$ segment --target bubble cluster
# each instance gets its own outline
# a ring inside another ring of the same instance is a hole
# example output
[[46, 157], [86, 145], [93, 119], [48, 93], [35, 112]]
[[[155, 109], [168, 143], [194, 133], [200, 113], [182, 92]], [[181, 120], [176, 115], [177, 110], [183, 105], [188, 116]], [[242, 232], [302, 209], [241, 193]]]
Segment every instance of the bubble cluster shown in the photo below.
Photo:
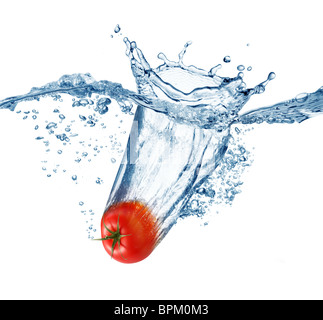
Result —
[[99, 236], [96, 236], [97, 230], [95, 226], [94, 225], [94, 217], [95, 213], [92, 209], [88, 209], [84, 207], [84, 203], [83, 202], [79, 202], [82, 203], [82, 207], [81, 214], [84, 216], [85, 220], [86, 229], [85, 230], [89, 239], [93, 239]]
[[[46, 179], [65, 179], [67, 183], [76, 185], [93, 184], [93, 188], [104, 188], [106, 172], [101, 172], [99, 163], [111, 159], [111, 165], [121, 158], [124, 150], [120, 138], [125, 136], [132, 118], [127, 114], [122, 113], [118, 104], [106, 96], [98, 95], [86, 98], [79, 98], [67, 96], [48, 96], [37, 102], [37, 111], [34, 101], [22, 102], [16, 110], [17, 116], [31, 124], [31, 129], [35, 134], [35, 139], [43, 151], [41, 155], [41, 171]], [[92, 239], [96, 231], [93, 225], [94, 210], [85, 207], [84, 201], [79, 201], [80, 210], [89, 218], [86, 220], [88, 237]], [[91, 206], [91, 201], [87, 201], [89, 206]], [[105, 123], [110, 123], [107, 127]]]
[[252, 164], [253, 160], [252, 153], [246, 149], [246, 147], [240, 138], [253, 129], [245, 129], [236, 127], [232, 129], [232, 134], [227, 152], [218, 167], [202, 186], [196, 189], [195, 192], [181, 214], [181, 218], [192, 216], [200, 218], [207, 218], [207, 214], [216, 210], [216, 207], [227, 205], [231, 206], [237, 195], [241, 193], [241, 187], [243, 184], [242, 177], [245, 170]]

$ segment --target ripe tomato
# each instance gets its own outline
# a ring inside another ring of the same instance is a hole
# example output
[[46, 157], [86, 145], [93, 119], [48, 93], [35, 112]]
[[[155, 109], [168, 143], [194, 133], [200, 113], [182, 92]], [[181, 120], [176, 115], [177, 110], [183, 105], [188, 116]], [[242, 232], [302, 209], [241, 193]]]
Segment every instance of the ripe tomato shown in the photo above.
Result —
[[105, 212], [102, 218], [101, 227], [101, 232], [102, 238], [103, 246], [110, 256], [116, 260], [123, 263], [133, 263], [141, 261], [150, 255], [157, 244], [158, 238], [158, 225], [157, 220], [153, 215], [147, 206], [140, 202], [136, 201], [130, 201], [128, 202], [121, 202], [110, 206]]

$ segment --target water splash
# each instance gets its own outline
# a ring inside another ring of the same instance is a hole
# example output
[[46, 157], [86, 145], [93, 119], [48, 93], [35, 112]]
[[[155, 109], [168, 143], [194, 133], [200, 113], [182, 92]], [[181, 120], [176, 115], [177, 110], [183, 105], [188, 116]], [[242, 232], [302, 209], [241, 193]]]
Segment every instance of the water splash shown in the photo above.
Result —
[[291, 124], [296, 122], [300, 123], [310, 118], [317, 116], [323, 112], [323, 88], [319, 88], [316, 92], [309, 94], [299, 94], [294, 98], [290, 100], [278, 103], [274, 105], [257, 109], [243, 114], [236, 121], [245, 124], [252, 124], [257, 123], [259, 124], [265, 122], [269, 124], [278, 123], [287, 123]]
[[[239, 124], [270, 123], [299, 123], [323, 112], [322, 88], [313, 93], [299, 95], [293, 99], [270, 106], [241, 114], [240, 111], [253, 95], [263, 93], [268, 85], [275, 77], [275, 73], [271, 72], [266, 79], [250, 89], [243, 80], [245, 67], [241, 64], [237, 68], [238, 73], [235, 78], [221, 77], [216, 72], [222, 67], [219, 63], [208, 71], [192, 66], [185, 66], [184, 57], [191, 42], [187, 42], [178, 56], [178, 61], [170, 61], [163, 52], [157, 56], [163, 63], [156, 68], [152, 68], [135, 42], [125, 38], [126, 51], [136, 81], [138, 92], [127, 90], [120, 84], [105, 80], [97, 81], [89, 74], [64, 75], [59, 80], [38, 88], [32, 88], [29, 94], [8, 98], [0, 102], [0, 109], [16, 110], [17, 104], [24, 101], [37, 101], [46, 97], [58, 102], [63, 103], [62, 94], [74, 97], [71, 103], [72, 108], [79, 110], [77, 120], [89, 128], [105, 128], [104, 118], [116, 104], [123, 114], [135, 118], [124, 155], [106, 207], [118, 201], [140, 200], [149, 206], [158, 219], [161, 227], [160, 240], [164, 237], [178, 219], [190, 216], [203, 216], [209, 207], [222, 202], [230, 204], [241, 191], [240, 175], [252, 162], [250, 155], [239, 138], [234, 139], [233, 134], [240, 135]], [[38, 135], [36, 139], [43, 142], [47, 149], [50, 144], [47, 136], [54, 137], [66, 147], [80, 134], [73, 129], [76, 119], [69, 122], [58, 108], [52, 112], [58, 115], [57, 121], [47, 121], [44, 134]], [[89, 146], [94, 152], [93, 157], [100, 152], [99, 146], [83, 141], [78, 141], [85, 149], [77, 154], [76, 164], [89, 159]], [[33, 121], [39, 118], [39, 110], [34, 112], [27, 111], [22, 114], [24, 121], [32, 114]], [[117, 149], [117, 142], [111, 137], [111, 149]], [[93, 181], [99, 185], [104, 181], [98, 175]], [[79, 181], [79, 176], [73, 173], [71, 181]], [[226, 56], [224, 62], [230, 62], [231, 58]], [[65, 151], [60, 148], [56, 153], [61, 154]], [[41, 130], [40, 125], [35, 125], [35, 130]], [[55, 167], [48, 177], [57, 172]], [[111, 157], [111, 162], [116, 163], [115, 157]], [[48, 170], [47, 162], [44, 171]]]

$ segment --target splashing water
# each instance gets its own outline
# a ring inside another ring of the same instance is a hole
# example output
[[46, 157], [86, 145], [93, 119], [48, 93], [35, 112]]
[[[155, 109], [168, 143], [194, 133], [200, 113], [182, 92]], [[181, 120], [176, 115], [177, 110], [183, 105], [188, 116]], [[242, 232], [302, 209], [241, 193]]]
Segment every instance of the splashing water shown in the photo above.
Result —
[[[106, 127], [102, 120], [116, 102], [124, 114], [134, 119], [126, 150], [108, 200], [106, 208], [117, 202], [138, 200], [149, 207], [158, 220], [160, 227], [159, 241], [163, 238], [179, 218], [190, 216], [203, 216], [210, 206], [223, 202], [231, 204], [242, 185], [240, 176], [244, 169], [251, 164], [250, 153], [245, 148], [240, 138], [233, 139], [233, 135], [242, 136], [239, 124], [274, 123], [299, 123], [323, 112], [323, 87], [313, 93], [300, 95], [293, 99], [239, 115], [240, 111], [253, 95], [263, 93], [269, 82], [275, 78], [275, 73], [270, 73], [265, 81], [252, 88], [248, 88], [243, 80], [244, 65], [237, 66], [238, 75], [233, 78], [220, 77], [216, 74], [222, 65], [217, 65], [208, 71], [192, 66], [186, 66], [183, 61], [187, 48], [192, 44], [187, 42], [179, 55], [178, 61], [171, 61], [161, 52], [158, 57], [163, 63], [155, 69], [151, 67], [136, 43], [125, 38], [126, 50], [137, 85], [138, 92], [127, 90], [120, 84], [105, 80], [97, 81], [89, 74], [64, 75], [59, 80], [38, 88], [32, 88], [29, 94], [8, 98], [0, 102], [0, 109], [16, 110], [17, 104], [24, 101], [37, 101], [41, 98], [50, 97], [55, 101], [62, 102], [62, 93], [74, 97], [71, 102], [72, 107], [79, 110], [78, 120], [89, 128]], [[57, 121], [47, 121], [45, 131], [35, 138], [49, 147], [47, 136], [55, 136], [65, 147], [79, 134], [74, 130], [75, 118], [68, 124], [65, 116], [57, 108], [55, 112], [59, 115]], [[79, 141], [85, 149], [77, 154], [76, 163], [89, 159], [89, 152], [84, 141]], [[39, 111], [23, 112], [23, 119], [30, 117], [35, 121], [39, 115]], [[79, 176], [71, 172], [71, 180], [78, 184]], [[90, 144], [96, 155], [102, 146]], [[113, 148], [117, 148], [118, 142], [111, 136], [110, 141]], [[102, 184], [103, 180], [97, 175], [93, 181], [97, 184]], [[231, 60], [230, 56], [226, 56], [223, 61], [228, 64]], [[115, 33], [120, 33], [120, 27], [116, 26]], [[56, 152], [61, 155], [64, 151], [60, 149]], [[113, 157], [110, 162], [115, 163], [117, 159]], [[40, 130], [39, 125], [35, 125], [35, 130]]]

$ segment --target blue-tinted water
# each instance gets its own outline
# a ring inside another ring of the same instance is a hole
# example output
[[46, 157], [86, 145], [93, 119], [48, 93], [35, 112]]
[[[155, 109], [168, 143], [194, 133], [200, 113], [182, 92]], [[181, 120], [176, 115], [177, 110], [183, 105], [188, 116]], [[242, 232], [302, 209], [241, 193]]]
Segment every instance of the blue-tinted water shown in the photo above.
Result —
[[[264, 81], [249, 89], [243, 79], [245, 71], [250, 71], [252, 67], [238, 66], [236, 78], [221, 77], [216, 74], [222, 65], [216, 65], [208, 71], [192, 66], [186, 66], [183, 61], [186, 51], [191, 43], [186, 43], [179, 55], [177, 61], [171, 61], [161, 52], [158, 57], [163, 63], [156, 68], [152, 68], [135, 42], [124, 38], [132, 71], [136, 81], [138, 92], [127, 90], [120, 84], [105, 80], [97, 81], [89, 74], [64, 75], [58, 80], [38, 88], [34, 88], [27, 94], [6, 99], [0, 102], [0, 108], [15, 111], [18, 104], [24, 101], [37, 101], [42, 98], [49, 97], [66, 107], [67, 95], [73, 98], [68, 105], [78, 110], [78, 116], [69, 123], [61, 110], [56, 109], [52, 112], [58, 115], [56, 121], [47, 121], [41, 129], [37, 123], [34, 128], [36, 132], [43, 131], [35, 139], [44, 143], [47, 152], [51, 152], [49, 138], [53, 136], [65, 146], [69, 145], [80, 133], [75, 127], [75, 123], [80, 122], [89, 128], [106, 128], [105, 117], [118, 104], [123, 114], [134, 120], [125, 152], [115, 137], [110, 137], [111, 146], [97, 145], [80, 141], [84, 149], [77, 154], [75, 162], [90, 161], [92, 156], [97, 156], [102, 148], [109, 148], [125, 153], [117, 175], [106, 206], [119, 201], [138, 200], [149, 206], [160, 222], [161, 228], [161, 240], [179, 219], [188, 216], [203, 216], [207, 209], [220, 202], [231, 203], [240, 191], [241, 184], [240, 175], [252, 162], [250, 154], [243, 145], [241, 124], [280, 123], [299, 123], [323, 112], [323, 88], [313, 93], [300, 95], [287, 101], [245, 113], [241, 110], [253, 95], [263, 93], [270, 81], [274, 80], [275, 74], [271, 72]], [[41, 110], [18, 111], [23, 114], [23, 119], [38, 119]], [[71, 172], [71, 180], [78, 184], [79, 177]], [[103, 180], [99, 176], [94, 178], [95, 184], [102, 184]], [[232, 59], [228, 56], [223, 61], [228, 64]], [[116, 25], [115, 33], [120, 33], [120, 27]], [[56, 152], [61, 155], [64, 151], [60, 149]], [[116, 162], [115, 158], [111, 157], [111, 163]], [[46, 162], [43, 168], [46, 172]]]

